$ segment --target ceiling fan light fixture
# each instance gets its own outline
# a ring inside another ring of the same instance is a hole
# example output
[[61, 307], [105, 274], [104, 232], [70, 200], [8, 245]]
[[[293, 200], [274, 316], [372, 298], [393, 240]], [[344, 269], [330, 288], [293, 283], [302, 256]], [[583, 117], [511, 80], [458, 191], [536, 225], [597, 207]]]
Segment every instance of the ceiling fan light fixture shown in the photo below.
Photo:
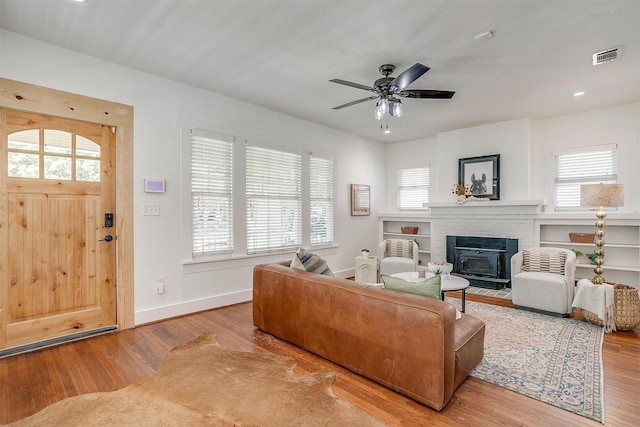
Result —
[[389, 112], [389, 102], [387, 98], [381, 98], [376, 104], [375, 110], [374, 111], [374, 115], [377, 120], [381, 120], [385, 114]]
[[401, 117], [403, 114], [403, 106], [401, 101], [397, 99], [392, 99], [390, 103], [389, 110], [391, 116], [394, 117]]

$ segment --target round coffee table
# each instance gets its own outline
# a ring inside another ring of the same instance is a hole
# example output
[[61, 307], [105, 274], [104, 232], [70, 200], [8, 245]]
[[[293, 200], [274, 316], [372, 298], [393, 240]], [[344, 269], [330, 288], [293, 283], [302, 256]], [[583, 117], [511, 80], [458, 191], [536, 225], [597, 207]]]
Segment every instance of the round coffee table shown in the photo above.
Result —
[[[454, 275], [441, 275], [441, 297], [443, 301], [446, 292], [457, 291], [461, 291], [461, 312], [465, 312], [466, 289], [468, 288], [470, 284], [468, 280]], [[426, 272], [424, 277], [420, 277], [418, 272], [403, 272], [391, 274], [392, 277], [400, 278], [409, 282], [414, 282], [416, 283], [427, 279], [434, 276], [434, 274], [430, 272]]]

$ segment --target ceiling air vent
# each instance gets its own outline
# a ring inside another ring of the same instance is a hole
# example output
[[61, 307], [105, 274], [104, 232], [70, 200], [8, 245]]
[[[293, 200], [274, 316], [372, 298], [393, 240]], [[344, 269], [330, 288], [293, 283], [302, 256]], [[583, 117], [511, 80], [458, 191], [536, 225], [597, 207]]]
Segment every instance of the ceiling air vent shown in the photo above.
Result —
[[609, 49], [603, 51], [597, 52], [593, 54], [593, 66], [613, 61], [617, 59], [621, 56], [622, 52], [621, 47], [617, 47]]

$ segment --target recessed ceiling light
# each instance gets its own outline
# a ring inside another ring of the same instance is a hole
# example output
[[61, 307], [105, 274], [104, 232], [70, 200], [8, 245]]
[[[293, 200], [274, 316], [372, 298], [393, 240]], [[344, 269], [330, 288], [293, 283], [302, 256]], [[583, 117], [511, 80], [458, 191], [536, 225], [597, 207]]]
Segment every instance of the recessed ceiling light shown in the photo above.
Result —
[[583, 91], [577, 91], [579, 92], [575, 92], [573, 95], [574, 97], [578, 97], [583, 95], [586, 93]]
[[477, 40], [485, 40], [490, 38], [494, 35], [493, 31], [483, 31], [474, 35], [474, 38]]

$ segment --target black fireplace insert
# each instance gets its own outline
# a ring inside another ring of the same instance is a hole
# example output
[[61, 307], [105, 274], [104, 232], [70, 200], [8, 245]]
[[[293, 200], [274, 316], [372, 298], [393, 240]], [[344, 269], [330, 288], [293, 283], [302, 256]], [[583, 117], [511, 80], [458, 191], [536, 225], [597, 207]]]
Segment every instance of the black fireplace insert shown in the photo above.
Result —
[[518, 239], [465, 236], [447, 236], [447, 245], [446, 249], [447, 255], [447, 261], [453, 264], [453, 273], [470, 281], [470, 285], [487, 288], [500, 289], [506, 286], [510, 287], [510, 259], [518, 250]]

